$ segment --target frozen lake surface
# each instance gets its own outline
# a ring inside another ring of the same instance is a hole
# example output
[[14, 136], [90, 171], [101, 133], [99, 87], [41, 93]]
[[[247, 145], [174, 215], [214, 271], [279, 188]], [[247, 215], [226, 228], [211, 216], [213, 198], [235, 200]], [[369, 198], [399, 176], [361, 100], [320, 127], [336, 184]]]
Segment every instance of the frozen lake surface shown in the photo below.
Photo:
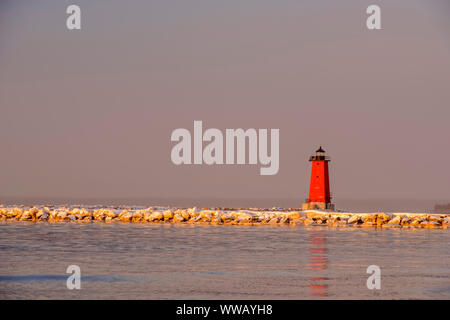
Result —
[[[335, 228], [327, 226], [245, 226], [154, 223], [147, 224], [63, 223], [52, 224], [46, 223], [9, 222], [0, 224], [0, 299], [393, 299], [450, 299], [450, 231], [443, 229], [417, 229]], [[81, 269], [81, 290], [68, 290], [66, 286], [66, 270], [69, 265], [78, 265]], [[381, 269], [381, 290], [369, 290], [365, 284], [369, 275], [365, 272], [369, 265], [378, 265]]]

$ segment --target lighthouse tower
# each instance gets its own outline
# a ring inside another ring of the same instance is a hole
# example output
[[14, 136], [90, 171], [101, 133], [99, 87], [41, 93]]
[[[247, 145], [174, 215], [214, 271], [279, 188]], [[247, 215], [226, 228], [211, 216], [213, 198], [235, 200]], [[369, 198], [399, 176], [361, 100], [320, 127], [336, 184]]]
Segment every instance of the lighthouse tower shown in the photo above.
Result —
[[311, 210], [315, 209], [324, 210], [334, 210], [334, 206], [331, 202], [331, 198], [329, 182], [329, 175], [328, 162], [330, 161], [329, 157], [325, 155], [325, 151], [320, 147], [313, 156], [310, 156], [309, 160], [312, 164], [309, 196], [305, 203], [302, 204], [302, 210]]

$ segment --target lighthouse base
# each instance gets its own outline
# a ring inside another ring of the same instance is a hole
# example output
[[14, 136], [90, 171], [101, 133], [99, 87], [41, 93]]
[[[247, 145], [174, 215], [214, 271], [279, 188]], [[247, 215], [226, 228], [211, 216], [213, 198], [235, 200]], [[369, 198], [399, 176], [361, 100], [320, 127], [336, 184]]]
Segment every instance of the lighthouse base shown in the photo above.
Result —
[[334, 204], [330, 203], [320, 202], [306, 202], [302, 204], [302, 210], [335, 210]]

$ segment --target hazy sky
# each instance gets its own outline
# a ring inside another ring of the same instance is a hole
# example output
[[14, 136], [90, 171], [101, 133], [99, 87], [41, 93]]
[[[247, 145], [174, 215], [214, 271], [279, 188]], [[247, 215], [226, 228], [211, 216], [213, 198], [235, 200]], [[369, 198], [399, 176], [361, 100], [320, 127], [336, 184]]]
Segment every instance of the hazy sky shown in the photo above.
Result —
[[[417, 198], [450, 199], [450, 5], [448, 0], [340, 0], [257, 0], [59, 1], [0, 1], [0, 197], [61, 197], [92, 198], [131, 197], [298, 198], [300, 203], [307, 195], [310, 165], [307, 157], [321, 144], [331, 157], [331, 181], [333, 198]], [[202, 120], [206, 128], [280, 128], [280, 170], [276, 176], [259, 176], [259, 166], [175, 166], [170, 160], [172, 129], [181, 128], [192, 129], [194, 120]], [[365, 27], [366, 7], [378, 3], [382, 9], [382, 30], [370, 31]], [[82, 9], [82, 31], [66, 30], [66, 6], [77, 3]]]

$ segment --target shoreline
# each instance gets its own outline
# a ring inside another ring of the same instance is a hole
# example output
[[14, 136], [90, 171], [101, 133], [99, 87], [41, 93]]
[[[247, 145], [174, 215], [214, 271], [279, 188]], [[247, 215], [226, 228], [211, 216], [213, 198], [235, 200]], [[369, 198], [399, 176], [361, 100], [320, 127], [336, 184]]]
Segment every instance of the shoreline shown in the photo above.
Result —
[[410, 213], [405, 212], [393, 213], [376, 212], [372, 213], [359, 213], [311, 210], [302, 211], [294, 208], [285, 209], [277, 208], [268, 209], [260, 208], [239, 209], [227, 208], [196, 208], [146, 207], [135, 207], [67, 206], [0, 206], [0, 222], [12, 222], [19, 221], [55, 223], [62, 222], [87, 223], [92, 222], [115, 223], [185, 223], [239, 225], [286, 225], [325, 226], [388, 228], [412, 228], [445, 229], [450, 226], [450, 214]]

